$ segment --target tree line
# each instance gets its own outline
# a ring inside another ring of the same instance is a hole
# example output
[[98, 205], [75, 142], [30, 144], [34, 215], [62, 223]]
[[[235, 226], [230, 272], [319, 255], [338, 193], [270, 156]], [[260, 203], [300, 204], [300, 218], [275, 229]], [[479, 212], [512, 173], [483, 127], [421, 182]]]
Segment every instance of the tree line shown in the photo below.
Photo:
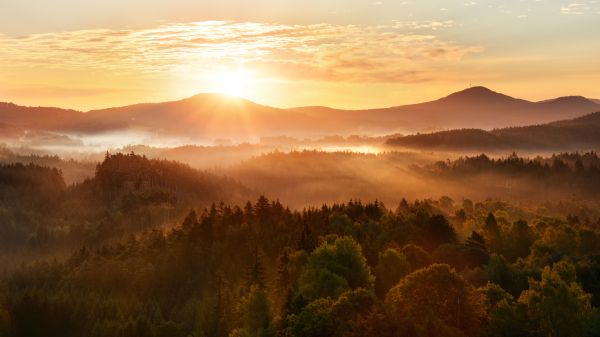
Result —
[[45, 260], [19, 268], [3, 280], [0, 304], [0, 332], [7, 336], [383, 336], [592, 336], [598, 335], [600, 318], [597, 308], [600, 303], [600, 238], [597, 226], [578, 223], [573, 217], [534, 216], [528, 220], [518, 218], [523, 214], [492, 202], [474, 204], [467, 200], [457, 205], [451, 200], [403, 202], [391, 209], [377, 201], [366, 203], [357, 200], [294, 212], [278, 202], [262, 197], [255, 202], [234, 207], [220, 202], [207, 208], [189, 211], [178, 226], [168, 229], [150, 229], [122, 240], [95, 248], [82, 247], [64, 261]]

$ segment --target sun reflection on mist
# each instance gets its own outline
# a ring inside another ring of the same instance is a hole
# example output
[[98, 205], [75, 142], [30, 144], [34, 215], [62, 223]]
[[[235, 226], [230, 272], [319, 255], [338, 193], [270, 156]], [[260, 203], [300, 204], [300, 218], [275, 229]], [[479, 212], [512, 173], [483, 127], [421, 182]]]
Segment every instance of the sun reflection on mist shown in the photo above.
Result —
[[379, 154], [383, 152], [383, 149], [373, 146], [367, 145], [349, 146], [345, 146], [332, 145], [328, 146], [320, 147], [316, 150], [320, 150], [326, 152], [347, 152], [367, 154]]

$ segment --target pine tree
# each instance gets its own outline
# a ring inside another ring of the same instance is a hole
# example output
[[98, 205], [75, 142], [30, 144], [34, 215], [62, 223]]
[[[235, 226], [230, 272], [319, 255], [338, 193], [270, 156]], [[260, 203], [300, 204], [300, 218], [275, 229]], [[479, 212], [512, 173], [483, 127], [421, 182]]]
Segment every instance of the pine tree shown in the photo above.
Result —
[[301, 234], [300, 240], [298, 245], [299, 249], [306, 251], [307, 253], [311, 253], [316, 247], [317, 245], [317, 241], [316, 239], [312, 233], [308, 225], [305, 221], [303, 230]]
[[256, 245], [254, 249], [253, 256], [253, 260], [248, 273], [248, 280], [247, 284], [248, 288], [253, 286], [257, 286], [260, 288], [265, 288], [265, 280], [266, 278], [263, 264], [260, 255], [258, 246]]

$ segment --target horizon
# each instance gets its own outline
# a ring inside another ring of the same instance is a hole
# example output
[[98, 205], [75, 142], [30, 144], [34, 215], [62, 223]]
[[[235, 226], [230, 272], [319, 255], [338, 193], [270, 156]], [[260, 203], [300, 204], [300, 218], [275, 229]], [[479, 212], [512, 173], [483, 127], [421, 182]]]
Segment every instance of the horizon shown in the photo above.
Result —
[[600, 74], [589, 70], [600, 68], [600, 44], [595, 33], [600, 30], [600, 4], [595, 1], [568, 2], [542, 1], [511, 1], [500, 4], [490, 0], [459, 2], [440, 0], [426, 3], [351, 0], [308, 1], [291, 10], [286, 4], [271, 0], [254, 1], [251, 6], [240, 0], [227, 0], [217, 3], [191, 3], [186, 0], [176, 0], [167, 5], [156, 0], [149, 1], [133, 0], [124, 5], [114, 1], [80, 3], [73, 0], [58, 0], [51, 3], [5, 0], [0, 5], [0, 55], [0, 101], [14, 101], [24, 105], [55, 106], [83, 110], [153, 101], [157, 102], [175, 100], [201, 92], [217, 92], [234, 94], [265, 105], [281, 107], [326, 106], [344, 109], [361, 109], [428, 101], [473, 85], [481, 85], [534, 101], [566, 95], [580, 95], [591, 98], [600, 97], [597, 85]]
[[496, 94], [505, 95], [511, 98], [524, 100], [533, 103], [539, 103], [563, 98], [578, 97], [586, 99], [600, 106], [599, 99], [592, 97], [588, 97], [581, 95], [564, 95], [537, 100], [530, 99], [513, 95], [509, 93], [501, 92], [485, 86], [477, 86], [468, 87], [457, 91], [451, 92], [439, 97], [435, 97], [427, 101], [409, 102], [405, 102], [388, 106], [377, 106], [353, 109], [347, 109], [335, 106], [315, 105], [289, 106], [289, 107], [272, 106], [261, 102], [252, 100], [246, 97], [233, 95], [221, 92], [199, 92], [190, 96], [183, 97], [162, 101], [147, 101], [133, 102], [119, 106], [107, 106], [86, 110], [61, 106], [29, 105], [20, 104], [19, 102], [9, 101], [0, 101], [2, 103], [13, 104], [17, 106], [33, 108], [56, 108], [68, 110], [73, 110], [84, 113], [90, 112], [96, 110], [101, 110], [114, 108], [118, 108], [143, 104], [156, 104], [178, 102], [187, 100], [195, 97], [204, 95], [211, 96], [220, 96], [225, 100], [243, 100], [260, 105], [283, 110], [291, 110], [299, 108], [307, 108], [316, 107], [329, 108], [337, 110], [359, 110], [382, 109], [398, 107], [432, 102], [449, 96], [455, 94], [470, 91], [468, 90], [481, 88]]

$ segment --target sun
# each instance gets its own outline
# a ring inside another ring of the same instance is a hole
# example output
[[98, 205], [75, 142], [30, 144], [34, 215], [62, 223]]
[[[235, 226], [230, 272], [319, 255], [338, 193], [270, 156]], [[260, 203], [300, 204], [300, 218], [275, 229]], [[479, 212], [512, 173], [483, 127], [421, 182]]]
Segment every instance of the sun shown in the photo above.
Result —
[[250, 71], [243, 69], [230, 69], [216, 72], [214, 76], [215, 86], [214, 91], [225, 95], [237, 97], [244, 97], [248, 95], [252, 79], [252, 75]]

